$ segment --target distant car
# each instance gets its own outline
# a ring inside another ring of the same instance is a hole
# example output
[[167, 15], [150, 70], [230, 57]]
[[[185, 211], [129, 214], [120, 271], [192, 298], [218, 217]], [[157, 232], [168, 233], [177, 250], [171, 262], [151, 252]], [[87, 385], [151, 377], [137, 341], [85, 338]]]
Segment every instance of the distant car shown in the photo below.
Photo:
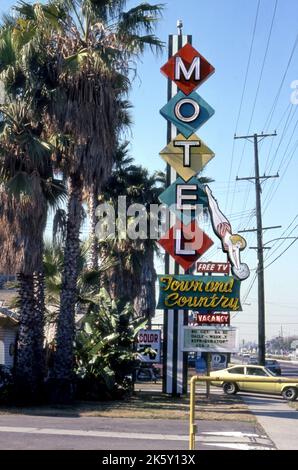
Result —
[[[278, 361], [271, 359], [266, 359], [265, 362], [265, 367], [275, 374], [280, 376], [281, 374], [281, 368], [278, 362]], [[257, 357], [250, 357], [248, 361], [247, 362], [248, 365], [259, 365], [259, 362]]]
[[[282, 395], [283, 398], [289, 401], [295, 401], [298, 395], [298, 376], [297, 379], [297, 383], [271, 383], [266, 380], [276, 376], [267, 367], [250, 365], [239, 365], [218, 371], [210, 372], [210, 376], [220, 376], [226, 379], [222, 382], [210, 382], [216, 386], [221, 386], [226, 394], [231, 395], [235, 394], [240, 391], [255, 392], [260, 393]], [[243, 382], [240, 380], [244, 377], [262, 377], [265, 381], [256, 383], [250, 382]], [[236, 382], [229, 382], [229, 379], [236, 379]]]
[[269, 359], [265, 361], [265, 367], [275, 374], [280, 376], [282, 372], [281, 369], [281, 368], [277, 360]]
[[248, 362], [247, 360], [247, 364], [256, 365], [258, 365], [258, 358], [256, 357], [249, 357]]

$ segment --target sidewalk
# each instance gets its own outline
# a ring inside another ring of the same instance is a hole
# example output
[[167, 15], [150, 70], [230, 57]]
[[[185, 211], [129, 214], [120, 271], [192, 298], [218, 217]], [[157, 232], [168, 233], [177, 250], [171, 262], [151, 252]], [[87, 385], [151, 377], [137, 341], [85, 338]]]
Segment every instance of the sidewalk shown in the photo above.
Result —
[[269, 437], [275, 444], [278, 450], [298, 450], [298, 412], [288, 404], [278, 397], [275, 398], [262, 396], [258, 397], [253, 397], [243, 394], [242, 396], [243, 400], [248, 406], [250, 410], [255, 416], [260, 425], [262, 426]]

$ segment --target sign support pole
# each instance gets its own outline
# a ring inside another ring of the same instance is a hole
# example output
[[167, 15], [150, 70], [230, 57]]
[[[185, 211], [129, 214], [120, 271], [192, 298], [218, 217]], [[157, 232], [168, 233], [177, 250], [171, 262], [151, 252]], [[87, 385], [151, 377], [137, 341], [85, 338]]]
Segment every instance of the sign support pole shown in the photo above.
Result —
[[[164, 310], [164, 319], [163, 366], [163, 392], [175, 396], [179, 396], [187, 393], [187, 361], [188, 353], [183, 352], [181, 342], [183, 326], [188, 325], [188, 312], [176, 310]], [[168, 59], [175, 55], [184, 45], [192, 43], [192, 35], [182, 35], [182, 25], [180, 21], [179, 31], [179, 35], [170, 35], [168, 43]], [[165, 274], [184, 274], [184, 270], [175, 262], [175, 260], [166, 253], [165, 258]], [[177, 180], [177, 172], [167, 163], [167, 187]], [[167, 128], [167, 144], [177, 136], [177, 128], [168, 121]], [[169, 102], [177, 93], [177, 85], [170, 79], [168, 79], [168, 90], [167, 97]], [[175, 223], [176, 217], [171, 213], [170, 218], [171, 226]]]

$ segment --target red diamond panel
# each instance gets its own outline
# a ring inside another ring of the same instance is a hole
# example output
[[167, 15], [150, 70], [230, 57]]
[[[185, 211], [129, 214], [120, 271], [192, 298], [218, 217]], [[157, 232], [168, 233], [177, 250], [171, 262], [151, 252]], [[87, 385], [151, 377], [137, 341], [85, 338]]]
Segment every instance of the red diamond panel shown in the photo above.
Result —
[[[202, 84], [210, 76], [215, 72], [215, 68], [195, 49], [189, 44], [187, 44], [179, 50], [175, 55], [171, 57], [167, 63], [161, 68], [161, 72], [167, 77], [174, 81], [182, 92], [188, 95]], [[175, 80], [175, 69], [176, 57], [180, 57], [183, 61], [186, 70], [190, 70], [189, 69], [193, 61], [196, 57], [200, 57], [200, 78], [198, 79], [195, 78], [195, 72], [193, 72], [191, 78], [186, 80], [182, 72], [179, 80]]]
[[[182, 222], [178, 221], [176, 223], [158, 242], [165, 250], [168, 253], [174, 258], [177, 263], [187, 270], [213, 245], [213, 241], [198, 227], [197, 223], [194, 219], [190, 224], [186, 226]], [[177, 242], [181, 250], [195, 251], [195, 254], [180, 254], [176, 252], [176, 236], [177, 230], [181, 235], [181, 242]]]

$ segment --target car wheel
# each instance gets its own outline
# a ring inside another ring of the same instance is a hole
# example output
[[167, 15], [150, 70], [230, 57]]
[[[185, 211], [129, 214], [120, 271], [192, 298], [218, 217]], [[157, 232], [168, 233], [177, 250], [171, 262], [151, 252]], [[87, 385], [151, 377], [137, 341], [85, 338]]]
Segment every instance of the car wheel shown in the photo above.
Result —
[[282, 394], [283, 398], [289, 401], [295, 401], [297, 397], [297, 389], [294, 387], [290, 387], [284, 390], [283, 390]]
[[238, 388], [236, 383], [230, 383], [228, 382], [223, 384], [223, 390], [225, 394], [229, 395], [233, 395], [237, 393], [238, 392]]

